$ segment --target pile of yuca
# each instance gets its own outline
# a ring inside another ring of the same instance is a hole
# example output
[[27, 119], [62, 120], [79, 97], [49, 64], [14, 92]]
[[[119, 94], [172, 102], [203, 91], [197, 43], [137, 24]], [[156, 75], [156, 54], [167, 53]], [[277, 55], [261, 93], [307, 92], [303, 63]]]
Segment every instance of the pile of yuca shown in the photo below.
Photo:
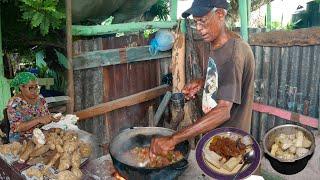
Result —
[[282, 133], [278, 135], [275, 139], [275, 141], [271, 148], [271, 155], [278, 158], [286, 160], [290, 160], [301, 157], [308, 153], [312, 143], [304, 134], [302, 131], [297, 131], [296, 133], [288, 134], [284, 134]]
[[[34, 129], [32, 139], [24, 140], [22, 144], [18, 142], [14, 142], [9, 144], [0, 145], [0, 153], [5, 154], [11, 154], [19, 157], [19, 163], [26, 163], [30, 165], [34, 165], [39, 163], [44, 164], [44, 168], [40, 169], [33, 166], [26, 171], [26, 175], [30, 177], [35, 177], [38, 179], [43, 179], [44, 175], [51, 179], [81, 179], [82, 173], [80, 169], [81, 159], [88, 158], [92, 152], [92, 149], [90, 144], [82, 141], [79, 139], [78, 134], [74, 131], [65, 131], [61, 129], [51, 129], [44, 133], [39, 129]], [[55, 168], [58, 172], [58, 174], [54, 174], [49, 171], [50, 168]]]

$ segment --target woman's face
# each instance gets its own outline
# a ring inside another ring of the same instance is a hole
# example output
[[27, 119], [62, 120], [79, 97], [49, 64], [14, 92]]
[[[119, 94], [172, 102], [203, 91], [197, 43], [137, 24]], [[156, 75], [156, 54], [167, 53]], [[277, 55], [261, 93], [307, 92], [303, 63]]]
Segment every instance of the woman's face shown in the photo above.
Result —
[[36, 81], [30, 81], [28, 84], [20, 86], [21, 93], [26, 97], [30, 99], [34, 99], [38, 98], [39, 94], [40, 87], [39, 89], [38, 82]]

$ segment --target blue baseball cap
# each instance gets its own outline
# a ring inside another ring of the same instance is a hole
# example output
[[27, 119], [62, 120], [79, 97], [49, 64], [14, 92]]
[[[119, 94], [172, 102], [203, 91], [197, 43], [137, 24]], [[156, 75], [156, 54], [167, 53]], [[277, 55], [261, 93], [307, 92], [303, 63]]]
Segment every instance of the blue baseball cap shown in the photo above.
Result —
[[215, 7], [216, 8], [222, 8], [227, 10], [229, 5], [227, 1], [225, 0], [194, 0], [192, 4], [191, 8], [182, 13], [182, 17], [185, 18], [186, 18], [190, 15], [196, 16], [197, 17], [201, 17], [205, 15]]

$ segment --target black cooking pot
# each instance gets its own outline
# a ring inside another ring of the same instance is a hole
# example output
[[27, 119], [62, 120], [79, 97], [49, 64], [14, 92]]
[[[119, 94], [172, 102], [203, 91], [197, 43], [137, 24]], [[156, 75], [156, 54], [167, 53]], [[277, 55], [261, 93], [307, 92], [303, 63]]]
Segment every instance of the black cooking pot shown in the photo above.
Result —
[[[265, 135], [263, 142], [263, 146], [266, 158], [270, 161], [271, 166], [278, 172], [283, 174], [290, 175], [295, 174], [303, 170], [306, 166], [309, 160], [312, 156], [315, 148], [315, 139], [313, 133], [308, 130], [300, 126], [291, 124], [287, 124], [285, 125], [281, 125], [273, 128], [268, 131]], [[297, 132], [298, 131], [302, 131], [304, 134], [312, 143], [308, 153], [307, 152], [304, 156], [288, 160], [278, 158], [271, 155], [271, 147], [275, 141], [275, 139], [280, 133], [289, 134], [293, 134]]]
[[158, 127], [134, 127], [122, 131], [116, 136], [112, 140], [110, 144], [110, 155], [113, 161], [114, 166], [121, 176], [129, 180], [160, 180], [164, 179], [168, 180], [175, 179], [180, 175], [181, 175], [188, 165], [188, 161], [187, 160], [190, 150], [188, 141], [185, 141], [177, 145], [176, 146], [175, 150], [179, 151], [183, 154], [184, 158], [183, 159], [168, 166], [163, 167], [159, 168], [153, 168], [141, 167], [128, 159], [124, 154], [126, 152], [135, 147], [141, 147], [150, 146], [151, 140], [154, 137], [167, 136], [171, 135], [175, 132], [170, 129]]

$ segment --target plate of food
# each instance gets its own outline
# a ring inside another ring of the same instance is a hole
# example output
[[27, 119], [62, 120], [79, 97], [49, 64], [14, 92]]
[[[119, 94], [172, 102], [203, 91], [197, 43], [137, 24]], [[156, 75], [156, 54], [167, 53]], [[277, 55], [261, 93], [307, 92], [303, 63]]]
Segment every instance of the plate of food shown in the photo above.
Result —
[[224, 127], [215, 129], [209, 132], [202, 137], [198, 143], [196, 149], [196, 159], [199, 166], [203, 171], [204, 173], [213, 178], [218, 179], [233, 179], [235, 174], [239, 171], [244, 162], [243, 156], [250, 151], [254, 151], [254, 160], [250, 163], [244, 166], [240, 173], [238, 174], [237, 179], [243, 179], [251, 175], [258, 167], [260, 163], [261, 157], [261, 150], [258, 143], [256, 141], [251, 135], [242, 130], [236, 128], [228, 127]]

